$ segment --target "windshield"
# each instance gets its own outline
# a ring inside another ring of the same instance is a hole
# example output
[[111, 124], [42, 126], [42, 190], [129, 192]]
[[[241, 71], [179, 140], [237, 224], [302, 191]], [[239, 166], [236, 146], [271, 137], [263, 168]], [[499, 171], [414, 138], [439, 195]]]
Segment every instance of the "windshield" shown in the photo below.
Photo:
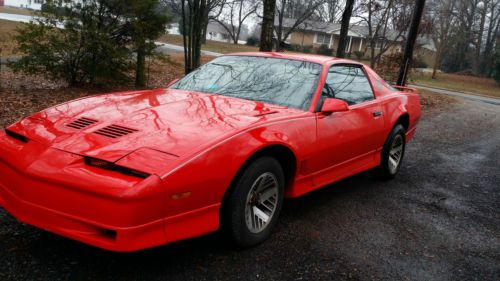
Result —
[[322, 68], [320, 64], [303, 61], [271, 58], [243, 56], [225, 56], [218, 58], [194, 71], [171, 86], [171, 88], [216, 94], [261, 102], [305, 110], [309, 108]]

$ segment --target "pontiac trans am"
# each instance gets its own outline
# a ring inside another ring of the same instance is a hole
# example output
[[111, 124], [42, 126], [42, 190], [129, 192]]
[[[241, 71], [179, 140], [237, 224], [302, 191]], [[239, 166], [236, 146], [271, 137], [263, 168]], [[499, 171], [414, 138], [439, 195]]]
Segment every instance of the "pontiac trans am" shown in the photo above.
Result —
[[297, 197], [336, 181], [367, 170], [373, 170], [383, 179], [393, 178], [400, 168], [406, 145], [414, 135], [421, 113], [419, 96], [414, 89], [390, 86], [369, 67], [354, 61], [321, 56], [280, 53], [240, 53], [221, 56], [162, 89], [105, 94], [67, 102], [32, 115], [0, 131], [0, 205], [20, 221], [97, 247], [120, 252], [134, 251], [202, 235], [222, 229], [238, 246], [247, 247], [256, 245], [268, 238], [277, 221], [284, 199]]

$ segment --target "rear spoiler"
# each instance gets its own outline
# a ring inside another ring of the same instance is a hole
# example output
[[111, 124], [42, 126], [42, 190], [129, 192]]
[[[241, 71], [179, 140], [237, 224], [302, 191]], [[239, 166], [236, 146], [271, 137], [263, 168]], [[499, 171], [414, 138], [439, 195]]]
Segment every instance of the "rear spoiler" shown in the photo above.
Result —
[[405, 92], [410, 93], [418, 94], [418, 90], [415, 88], [408, 87], [404, 86], [399, 86], [393, 85], [395, 86], [391, 86], [401, 92]]

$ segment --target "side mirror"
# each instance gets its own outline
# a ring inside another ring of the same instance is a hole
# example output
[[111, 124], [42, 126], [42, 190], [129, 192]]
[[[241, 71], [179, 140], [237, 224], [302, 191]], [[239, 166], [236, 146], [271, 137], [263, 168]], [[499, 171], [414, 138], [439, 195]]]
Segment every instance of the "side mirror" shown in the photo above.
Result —
[[321, 113], [327, 115], [331, 114], [335, 112], [341, 112], [348, 111], [349, 109], [348, 105], [345, 101], [338, 99], [332, 98], [329, 98], [325, 99], [322, 106]]
[[175, 79], [169, 82], [166, 86], [167, 88], [174, 84], [178, 81], [179, 81], [179, 78], [178, 78], [176, 79]]

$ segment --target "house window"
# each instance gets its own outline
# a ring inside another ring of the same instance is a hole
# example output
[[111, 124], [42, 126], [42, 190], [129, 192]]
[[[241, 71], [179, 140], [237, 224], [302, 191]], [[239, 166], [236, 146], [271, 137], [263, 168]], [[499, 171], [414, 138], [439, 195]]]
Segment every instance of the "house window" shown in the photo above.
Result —
[[43, 4], [43, 0], [34, 0], [34, 3], [37, 4]]
[[318, 33], [316, 36], [316, 42], [314, 43], [323, 44], [329, 45], [331, 40], [331, 35], [323, 33]]

